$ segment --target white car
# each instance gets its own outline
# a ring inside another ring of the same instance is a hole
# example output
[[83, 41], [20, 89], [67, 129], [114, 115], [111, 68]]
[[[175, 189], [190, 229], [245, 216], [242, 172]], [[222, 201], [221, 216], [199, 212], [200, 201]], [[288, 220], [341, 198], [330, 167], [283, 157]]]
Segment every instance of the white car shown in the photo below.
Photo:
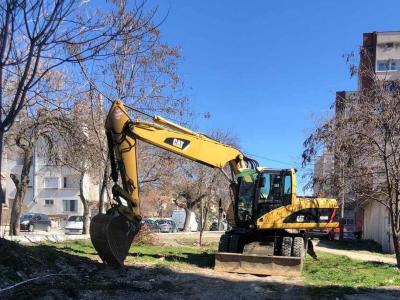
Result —
[[70, 216], [67, 221], [66, 226], [65, 224], [64, 230], [66, 234], [82, 234], [83, 228], [83, 216]]

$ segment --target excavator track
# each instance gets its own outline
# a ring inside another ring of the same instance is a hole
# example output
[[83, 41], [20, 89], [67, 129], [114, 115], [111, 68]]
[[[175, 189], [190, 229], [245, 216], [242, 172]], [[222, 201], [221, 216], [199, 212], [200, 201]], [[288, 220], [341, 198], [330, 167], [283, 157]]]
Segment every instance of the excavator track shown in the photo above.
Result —
[[124, 261], [128, 253], [133, 240], [140, 227], [139, 223], [128, 220], [125, 216], [112, 214], [98, 214], [91, 220], [90, 233], [92, 243], [98, 254], [104, 263], [115, 266], [124, 266]]

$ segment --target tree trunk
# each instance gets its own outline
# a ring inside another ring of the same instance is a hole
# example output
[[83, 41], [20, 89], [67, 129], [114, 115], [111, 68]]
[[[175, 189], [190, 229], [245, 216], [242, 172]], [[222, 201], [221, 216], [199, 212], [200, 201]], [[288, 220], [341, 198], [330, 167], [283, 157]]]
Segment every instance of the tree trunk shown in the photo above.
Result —
[[13, 203], [12, 208], [10, 221], [9, 234], [11, 236], [19, 236], [20, 234], [20, 221], [21, 209], [22, 201], [21, 192], [20, 188], [18, 188]]
[[392, 226], [392, 237], [395, 251], [397, 266], [398, 269], [400, 269], [400, 233], [398, 232], [396, 232], [396, 230], [394, 227], [393, 222], [391, 222]]
[[200, 229], [199, 242], [199, 246], [201, 246], [203, 245], [202, 242], [203, 233], [207, 224], [207, 220], [208, 212], [209, 211], [208, 206], [206, 207], [204, 207], [203, 202], [203, 200], [201, 200], [201, 216]]
[[[3, 145], [4, 133], [2, 129], [0, 129], [0, 226], [2, 226], [3, 222], [2, 218], [3, 216], [3, 203], [5, 203], [5, 194], [3, 184], [2, 171], [3, 167], [2, 163], [3, 155]], [[0, 87], [0, 106], [2, 103], [1, 92], [2, 92]], [[1, 110], [0, 108], [0, 110], [0, 121], [2, 117]], [[0, 76], [0, 85], [2, 82], [2, 80]], [[0, 75], [1, 77], [2, 73], [0, 70]]]
[[102, 182], [99, 198], [99, 214], [104, 214], [105, 212], [105, 210], [104, 199], [106, 195], [108, 182], [109, 174], [109, 166], [108, 161], [107, 159], [106, 165], [104, 169], [103, 177]]
[[13, 204], [11, 213], [9, 234], [18, 236], [20, 233], [20, 222], [21, 208], [29, 183], [29, 175], [32, 164], [33, 156], [32, 158], [33, 152], [33, 148], [25, 148], [24, 150], [23, 165], [21, 173], [20, 180], [18, 180], [16, 174], [11, 174], [10, 176], [13, 181], [16, 188], [16, 192], [15, 197]]
[[[2, 173], [3, 166], [2, 161], [4, 153], [3, 151], [4, 137], [4, 133], [2, 129], [0, 127], [0, 205], [2, 205], [2, 203], [5, 203], [5, 196], [3, 184]], [[0, 213], [0, 225], [1, 223], [1, 219], [2, 215]]]
[[84, 194], [83, 179], [84, 181], [85, 172], [81, 172], [80, 177], [80, 194], [79, 196], [81, 201], [83, 205], [83, 229], [82, 234], [89, 234], [90, 217], [89, 202], [85, 197]]
[[185, 220], [183, 230], [185, 232], [190, 232], [191, 230], [191, 219], [193, 210], [187, 207], [185, 207]]
[[222, 227], [222, 200], [220, 197], [218, 204], [218, 217], [217, 230], [219, 231], [223, 230], [221, 229]]

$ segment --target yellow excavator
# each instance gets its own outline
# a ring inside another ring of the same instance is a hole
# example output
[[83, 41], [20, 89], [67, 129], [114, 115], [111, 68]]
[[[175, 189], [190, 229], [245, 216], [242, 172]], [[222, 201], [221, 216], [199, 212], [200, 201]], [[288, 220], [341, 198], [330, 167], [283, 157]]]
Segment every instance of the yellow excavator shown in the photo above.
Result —
[[90, 235], [93, 244], [103, 262], [112, 265], [123, 266], [134, 237], [139, 230], [141, 219], [137, 161], [137, 139], [210, 167], [220, 169], [226, 177], [233, 194], [233, 200], [227, 215], [233, 228], [221, 236], [214, 268], [218, 271], [274, 275], [298, 275], [301, 270], [308, 243], [307, 230], [333, 228], [339, 227], [337, 215], [338, 204], [334, 199], [296, 197], [296, 169], [275, 169], [261, 168], [255, 160], [248, 158], [235, 148], [157, 116], [152, 117], [152, 121], [131, 120], [122, 101], [116, 100], [112, 105], [105, 123], [111, 166], [111, 176], [114, 183], [112, 190], [114, 205], [104, 214], [99, 214], [93, 217], [90, 227]]

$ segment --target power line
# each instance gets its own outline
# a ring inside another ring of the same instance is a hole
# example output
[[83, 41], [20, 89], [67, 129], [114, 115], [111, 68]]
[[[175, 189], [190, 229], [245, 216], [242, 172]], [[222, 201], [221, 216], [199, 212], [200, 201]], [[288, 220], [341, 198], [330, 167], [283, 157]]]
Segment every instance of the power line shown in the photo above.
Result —
[[258, 158], [274, 162], [288, 165], [292, 166], [294, 165], [298, 165], [295, 163], [286, 162], [270, 158], [269, 158], [262, 156], [250, 153], [245, 152], [246, 155], [252, 157], [252, 156]]

